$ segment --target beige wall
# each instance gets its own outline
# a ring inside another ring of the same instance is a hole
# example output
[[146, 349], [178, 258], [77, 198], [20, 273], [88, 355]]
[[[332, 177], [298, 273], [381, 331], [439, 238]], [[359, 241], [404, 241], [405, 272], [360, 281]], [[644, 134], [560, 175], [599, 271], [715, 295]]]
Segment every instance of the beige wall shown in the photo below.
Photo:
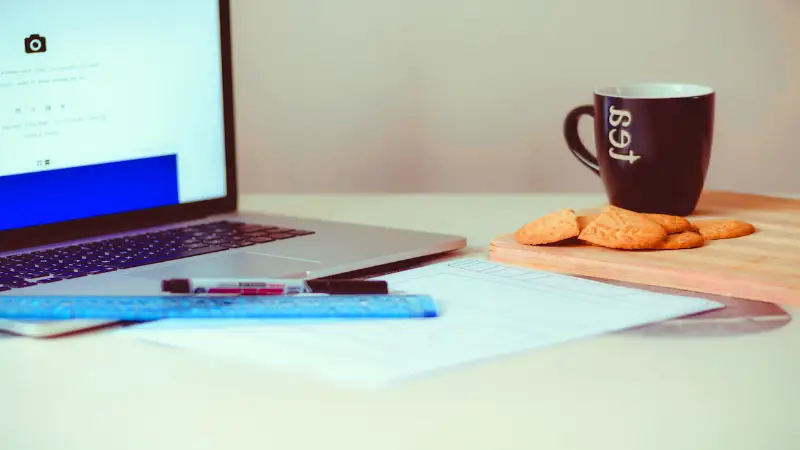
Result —
[[[759, 191], [800, 191], [800, 146], [796, 140], [800, 126], [800, 2], [796, 0], [313, 0], [233, 0], [240, 175], [245, 192], [370, 191], [390, 192], [445, 191], [457, 192], [538, 191], [596, 191], [601, 183], [568, 152], [560, 134], [563, 115], [573, 106], [590, 101], [594, 86], [637, 81], [683, 81], [710, 84], [718, 90], [717, 128], [709, 178], [709, 187]], [[591, 124], [583, 123], [581, 132], [591, 140]]]

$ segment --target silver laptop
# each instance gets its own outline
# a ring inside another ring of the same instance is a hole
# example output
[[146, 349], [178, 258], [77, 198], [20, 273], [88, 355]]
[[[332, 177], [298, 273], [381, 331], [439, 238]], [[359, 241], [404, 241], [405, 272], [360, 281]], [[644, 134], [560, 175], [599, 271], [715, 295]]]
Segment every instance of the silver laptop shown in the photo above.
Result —
[[[88, 0], [41, 0], [0, 7], [0, 295], [159, 295], [162, 279], [188, 277], [292, 277], [317, 278], [462, 248], [467, 244], [464, 237], [314, 220], [267, 214], [237, 213], [237, 187], [229, 5], [227, 0], [141, 0], [134, 2], [95, 2]], [[50, 336], [101, 325], [104, 321], [0, 321], [1, 330], [34, 336]]]

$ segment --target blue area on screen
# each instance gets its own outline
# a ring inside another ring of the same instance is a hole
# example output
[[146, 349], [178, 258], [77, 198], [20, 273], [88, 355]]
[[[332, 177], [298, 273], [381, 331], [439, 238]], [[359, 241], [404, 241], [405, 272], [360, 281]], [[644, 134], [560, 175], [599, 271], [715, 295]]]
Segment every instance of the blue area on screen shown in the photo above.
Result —
[[0, 177], [0, 231], [33, 226], [175, 204], [179, 203], [177, 155], [167, 155], [125, 161], [29, 173]]

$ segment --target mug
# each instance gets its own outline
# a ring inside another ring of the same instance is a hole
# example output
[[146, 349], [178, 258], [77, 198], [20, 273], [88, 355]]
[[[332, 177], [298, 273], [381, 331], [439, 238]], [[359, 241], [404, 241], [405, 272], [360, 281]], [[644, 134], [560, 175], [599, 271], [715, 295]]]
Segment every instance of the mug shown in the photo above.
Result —
[[[594, 105], [584, 105], [575, 108], [567, 114], [563, 126], [564, 137], [570, 150], [577, 159], [601, 178], [610, 204], [622, 208], [642, 213], [656, 213], [687, 216], [694, 212], [704, 187], [711, 154], [715, 107], [715, 91], [711, 87], [688, 84], [642, 83], [601, 88], [594, 90]], [[583, 115], [593, 116], [596, 148], [596, 156], [585, 147], [578, 134], [578, 122]]]

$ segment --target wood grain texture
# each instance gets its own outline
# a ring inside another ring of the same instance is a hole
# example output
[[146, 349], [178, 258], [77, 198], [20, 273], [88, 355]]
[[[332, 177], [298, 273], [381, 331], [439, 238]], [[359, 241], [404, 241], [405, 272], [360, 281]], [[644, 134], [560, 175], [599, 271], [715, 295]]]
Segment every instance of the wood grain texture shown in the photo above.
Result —
[[[517, 244], [511, 233], [496, 237], [490, 244], [490, 260], [563, 273], [645, 284], [789, 305], [800, 306], [800, 200], [721, 191], [704, 192], [696, 211], [689, 219], [714, 218], [737, 219], [751, 223], [757, 228], [755, 233], [741, 238], [709, 241], [701, 248], [665, 251], [624, 251], [592, 246], [572, 241], [544, 246], [529, 246]], [[596, 209], [578, 212], [583, 215], [599, 211], [603, 205], [599, 205]]]

